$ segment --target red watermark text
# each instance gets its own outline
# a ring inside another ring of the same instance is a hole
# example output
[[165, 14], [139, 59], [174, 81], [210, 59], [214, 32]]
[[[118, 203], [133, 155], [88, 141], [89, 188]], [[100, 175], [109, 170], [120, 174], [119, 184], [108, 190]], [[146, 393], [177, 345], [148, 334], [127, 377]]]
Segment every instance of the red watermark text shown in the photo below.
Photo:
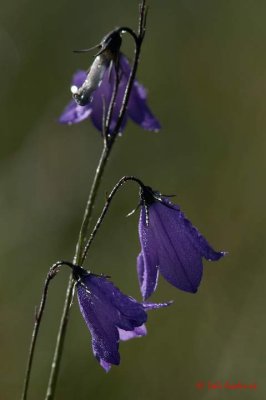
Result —
[[257, 390], [257, 384], [253, 382], [251, 383], [245, 383], [238, 381], [239, 382], [229, 381], [229, 380], [225, 382], [218, 381], [214, 382], [208, 381], [197, 381], [195, 385], [196, 389], [199, 390], [207, 389], [208, 390], [227, 390], [234, 391], [236, 390], [253, 391]]

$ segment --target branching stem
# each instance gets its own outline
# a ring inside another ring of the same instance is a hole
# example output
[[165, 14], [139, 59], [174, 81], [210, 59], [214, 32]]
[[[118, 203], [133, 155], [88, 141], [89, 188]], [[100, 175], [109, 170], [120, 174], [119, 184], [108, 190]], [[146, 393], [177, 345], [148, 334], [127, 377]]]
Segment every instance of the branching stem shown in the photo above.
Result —
[[[47, 276], [39, 308], [35, 319], [26, 370], [24, 385], [21, 400], [27, 400], [28, 391], [34, 353], [36, 346], [36, 342], [44, 310], [47, 298], [47, 294], [50, 281], [56, 274], [59, 267], [64, 264], [69, 265], [82, 265], [86, 257], [89, 248], [102, 222], [114, 194], [127, 180], [139, 181], [133, 177], [125, 177], [120, 180], [111, 193], [106, 203], [102, 213], [93, 230], [90, 236], [88, 234], [89, 226], [97, 194], [105, 168], [113, 146], [120, 131], [123, 120], [126, 112], [130, 94], [132, 89], [138, 66], [142, 43], [145, 35], [147, 14], [146, 1], [142, 0], [140, 6], [138, 29], [137, 35], [132, 29], [123, 26], [120, 30], [130, 34], [133, 38], [135, 42], [135, 51], [133, 64], [124, 95], [118, 118], [114, 129], [110, 135], [110, 125], [117, 94], [119, 82], [119, 77], [116, 71], [116, 79], [111, 100], [103, 127], [104, 144], [103, 148], [90, 191], [81, 226], [73, 260], [73, 264], [61, 261], [55, 264], [50, 270]], [[50, 374], [45, 400], [54, 400], [58, 375], [63, 351], [64, 341], [67, 329], [74, 286], [74, 280], [71, 273], [68, 285], [62, 314], [60, 322]]]

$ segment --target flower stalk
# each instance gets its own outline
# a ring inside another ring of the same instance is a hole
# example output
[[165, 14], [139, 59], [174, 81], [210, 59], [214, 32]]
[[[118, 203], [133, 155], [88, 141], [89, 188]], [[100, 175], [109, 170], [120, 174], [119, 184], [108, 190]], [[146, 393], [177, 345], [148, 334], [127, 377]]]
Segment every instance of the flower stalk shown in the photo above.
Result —
[[[123, 177], [114, 188], [106, 202], [104, 209], [90, 236], [89, 233], [89, 226], [96, 198], [104, 171], [113, 146], [120, 131], [127, 111], [127, 108], [133, 87], [138, 66], [142, 43], [145, 35], [147, 14], [146, 1], [142, 0], [139, 10], [138, 32], [136, 33], [129, 28], [125, 27], [118, 28], [117, 32], [130, 34], [135, 43], [135, 53], [132, 68], [128, 72], [127, 79], [124, 84], [125, 89], [121, 101], [119, 111], [115, 116], [114, 108], [117, 99], [120, 81], [119, 66], [113, 61], [115, 68], [115, 79], [111, 98], [106, 111], [105, 109], [107, 104], [103, 103], [103, 116], [102, 127], [103, 147], [102, 151], [90, 191], [81, 226], [74, 256], [73, 263], [60, 261], [51, 268], [46, 279], [43, 293], [38, 311], [36, 315], [35, 320], [30, 347], [23, 390], [21, 399], [26, 400], [27, 398], [31, 372], [34, 353], [38, 334], [47, 298], [47, 293], [49, 284], [58, 271], [60, 266], [64, 264], [71, 265], [78, 265], [82, 266], [86, 257], [89, 248], [101, 224], [114, 195], [121, 186], [128, 180], [133, 180], [142, 186], [142, 182], [133, 177]], [[59, 327], [46, 395], [45, 400], [51, 400], [54, 398], [61, 359], [63, 353], [64, 341], [67, 329], [74, 290], [75, 288], [75, 281], [71, 273], [68, 285], [62, 314]], [[86, 102], [91, 92], [90, 84], [94, 84], [94, 82], [85, 82], [80, 89], [78, 101]], [[157, 130], [159, 125], [152, 115], [151, 120], [151, 130]], [[143, 92], [145, 90], [136, 83], [137, 89]], [[95, 79], [102, 79], [102, 76], [95, 76]], [[115, 121], [115, 123], [111, 129], [111, 121]], [[146, 107], [148, 118], [150, 117], [149, 111]], [[123, 64], [126, 65], [127, 61], [123, 59]]]
[[40, 325], [45, 307], [47, 298], [48, 289], [50, 282], [55, 276], [60, 266], [66, 262], [62, 261], [59, 261], [52, 266], [48, 273], [46, 278], [42, 295], [39, 307], [35, 315], [35, 319], [34, 324], [31, 340], [28, 359], [26, 370], [26, 374], [25, 376], [21, 400], [25, 400], [27, 397], [28, 390], [33, 359], [37, 338], [40, 327]]
[[[27, 400], [28, 391], [36, 343], [47, 299], [49, 285], [63, 264], [69, 266], [72, 272], [69, 279], [52, 362], [45, 400], [54, 400], [73, 297], [76, 292], [81, 313], [92, 337], [92, 352], [107, 373], [112, 365], [120, 365], [119, 341], [143, 336], [147, 333], [145, 324], [147, 320], [146, 311], [168, 306], [172, 303], [145, 303], [156, 289], [159, 273], [171, 284], [177, 288], [195, 294], [202, 278], [203, 268], [203, 258], [212, 261], [217, 261], [227, 253], [214, 250], [200, 232], [187, 218], [178, 205], [171, 203], [168, 197], [146, 185], [139, 179], [133, 176], [125, 176], [118, 181], [106, 199], [103, 209], [93, 229], [89, 225], [105, 169], [113, 147], [119, 134], [124, 130], [128, 116], [145, 130], [158, 131], [161, 126], [150, 110], [146, 102], [148, 92], [135, 80], [142, 44], [146, 30], [147, 9], [145, 0], [141, 0], [139, 10], [138, 29], [137, 33], [127, 27], [116, 28], [104, 37], [100, 44], [96, 46], [99, 50], [88, 72], [79, 70], [74, 74], [71, 89], [74, 98], [64, 110], [59, 121], [66, 124], [78, 123], [89, 117], [98, 131], [102, 132], [103, 146], [102, 151], [89, 193], [77, 241], [73, 262], [59, 261], [51, 267], [46, 278], [40, 304], [36, 313], [30, 346], [23, 390], [21, 400]], [[97, 275], [85, 270], [83, 266], [92, 243], [118, 190], [128, 181], [133, 181], [139, 185], [139, 205], [129, 215], [140, 208], [139, 235], [141, 250], [137, 260], [137, 272], [143, 300], [141, 303], [133, 298], [122, 293], [109, 279], [108, 275]], [[136, 44], [132, 67], [120, 50], [123, 32], [130, 34]]]
[[[26, 370], [26, 374], [24, 382], [23, 394], [22, 395], [21, 400], [25, 400], [27, 396], [31, 370], [33, 359], [37, 338], [45, 307], [47, 299], [48, 292], [48, 288], [51, 281], [56, 275], [62, 265], [68, 266], [72, 269], [72, 273], [70, 277], [70, 281], [71, 285], [68, 292], [73, 293], [75, 282], [73, 275], [73, 270], [77, 265], [76, 263], [72, 263], [67, 261], [59, 261], [53, 264], [48, 273], [45, 282], [43, 290], [39, 307], [36, 313], [29, 353], [28, 362]], [[117, 192], [125, 183], [129, 181], [133, 181], [137, 183], [140, 187], [144, 186], [142, 182], [137, 178], [133, 176], [125, 176], [119, 180], [110, 193], [107, 198], [103, 209], [101, 214], [97, 221], [87, 242], [84, 248], [82, 256], [80, 258], [80, 254], [77, 254], [80, 260], [80, 264], [81, 266], [84, 262], [90, 246], [99, 228], [102, 223], [112, 201], [114, 197]], [[71, 302], [72, 300], [72, 294], [71, 296]], [[88, 209], [88, 213], [90, 212]]]
[[[71, 273], [69, 280], [62, 314], [59, 327], [53, 359], [51, 367], [50, 375], [45, 399], [50, 400], [54, 397], [61, 360], [63, 351], [64, 341], [68, 324], [74, 286], [75, 283]], [[86, 239], [87, 232], [95, 201], [98, 190], [105, 167], [111, 150], [111, 147], [104, 146], [95, 175], [86, 207], [80, 231], [73, 262], [75, 264], [79, 264], [81, 260], [83, 246]]]
[[107, 197], [105, 205], [100, 216], [97, 221], [93, 230], [84, 248], [84, 249], [81, 260], [81, 264], [83, 264], [86, 258], [87, 254], [92, 242], [93, 241], [98, 230], [99, 229], [108, 210], [111, 202], [113, 198], [119, 189], [128, 181], [133, 181], [137, 183], [140, 187], [144, 187], [144, 184], [137, 178], [133, 176], [126, 176], [122, 178], [118, 181], [118, 182], [114, 187], [108, 197]]
[[[112, 148], [116, 139], [124, 117], [138, 66], [141, 48], [145, 33], [146, 25], [146, 1], [142, 0], [140, 7], [138, 35], [135, 41], [135, 52], [133, 65], [124, 96], [118, 119], [115, 128], [114, 132], [104, 146], [100, 160], [97, 168], [84, 215], [74, 258], [74, 264], [81, 264], [82, 253], [84, 248], [84, 244], [86, 240], [90, 220], [103, 173]], [[69, 281], [59, 328], [50, 374], [45, 400], [51, 400], [54, 398], [57, 381], [63, 350], [64, 341], [68, 324], [74, 281], [71, 274]], [[113, 107], [111, 103], [109, 107]], [[116, 100], [113, 97], [113, 102]]]

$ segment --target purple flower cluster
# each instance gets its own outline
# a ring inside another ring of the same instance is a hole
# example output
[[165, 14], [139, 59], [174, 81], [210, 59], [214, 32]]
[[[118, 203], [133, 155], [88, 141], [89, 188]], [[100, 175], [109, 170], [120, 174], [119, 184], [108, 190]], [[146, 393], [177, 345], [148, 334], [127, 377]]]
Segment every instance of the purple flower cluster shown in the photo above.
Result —
[[[148, 299], [156, 289], [159, 273], [171, 284], [177, 288], [194, 294], [198, 289], [203, 273], [203, 258], [212, 261], [218, 261], [225, 253], [215, 251], [201, 234], [185, 216], [178, 206], [171, 203], [166, 197], [141, 183], [140, 204], [139, 235], [141, 247], [141, 251], [137, 258], [137, 271], [141, 293], [144, 301]], [[78, 266], [73, 266], [73, 276], [76, 281], [77, 293], [80, 309], [92, 337], [92, 345], [93, 353], [103, 368], [108, 371], [112, 365], [120, 364], [119, 341], [145, 336], [147, 332], [145, 324], [147, 320], [147, 311], [167, 306], [171, 302], [161, 304], [140, 302], [122, 293], [107, 277], [92, 274]], [[127, 59], [120, 51], [121, 40], [120, 36], [121, 30], [118, 29], [105, 37], [100, 46], [101, 50], [96, 57], [88, 73], [81, 70], [76, 72], [73, 77], [71, 90], [73, 95], [73, 100], [68, 104], [60, 118], [60, 123], [73, 124], [78, 123], [90, 117], [97, 130], [102, 131], [104, 112], [109, 108], [118, 78], [118, 86], [115, 100], [113, 106], [108, 135], [117, 134], [117, 121], [123, 102], [125, 92], [131, 72], [131, 68]], [[160, 124], [147, 105], [147, 93], [143, 86], [134, 80], [126, 112], [120, 128], [120, 133], [124, 130], [128, 117], [144, 129], [157, 132], [160, 128]]]
[[[156, 289], [159, 271], [170, 284], [184, 291], [195, 293], [201, 281], [203, 269], [202, 258], [212, 261], [218, 261], [226, 253], [215, 251], [201, 234], [184, 215], [178, 206], [171, 203], [168, 199], [144, 185], [141, 190], [141, 206], [139, 224], [139, 234], [141, 246], [141, 251], [137, 259], [137, 270], [140, 288], [144, 301], [148, 299]], [[120, 340], [127, 340], [133, 338], [145, 336], [147, 332], [145, 324], [147, 320], [146, 311], [167, 306], [172, 302], [162, 303], [140, 303], [131, 297], [126, 296], [105, 277], [92, 274], [77, 265], [72, 273], [77, 282], [77, 293], [81, 312], [89, 330], [92, 336], [92, 345], [93, 353], [103, 368], [108, 372], [111, 366], [120, 364], [120, 357], [118, 349]]]

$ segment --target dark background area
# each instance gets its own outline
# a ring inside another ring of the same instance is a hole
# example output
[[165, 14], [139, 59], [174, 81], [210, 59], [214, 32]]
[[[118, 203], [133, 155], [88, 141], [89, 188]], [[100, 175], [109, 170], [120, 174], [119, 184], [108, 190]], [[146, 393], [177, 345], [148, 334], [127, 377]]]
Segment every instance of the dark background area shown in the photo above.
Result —
[[[265, 258], [266, 254], [265, 231], [266, 23], [266, 5], [265, 1], [151, 0], [147, 31], [137, 78], [149, 89], [149, 104], [164, 126], [160, 133], [145, 132], [131, 122], [115, 147], [103, 180], [95, 211], [94, 220], [102, 208], [105, 195], [122, 175], [133, 174], [164, 193], [177, 193], [176, 201], [190, 219], [217, 249], [229, 251], [230, 255], [217, 263], [205, 263], [204, 278], [198, 293], [194, 296], [177, 290], [160, 278], [158, 290], [151, 300], [162, 301], [173, 299], [174, 303], [170, 308], [149, 313], [148, 337], [120, 344], [122, 364], [106, 375], [92, 355], [90, 337], [75, 302], [73, 306], [57, 390], [57, 399], [84, 399], [136, 400], [179, 399], [194, 400], [247, 399], [262, 400], [266, 395], [265, 368]], [[136, 28], [139, 1], [105, 0], [48, 1], [12, 0], [1, 4], [0, 29], [0, 106], [1, 136], [0, 159], [0, 257], [1, 261], [0, 314], [1, 361], [0, 366], [0, 398], [4, 400], [18, 399], [21, 390], [35, 307], [38, 303], [44, 279], [50, 265], [57, 260], [72, 258], [85, 204], [101, 149], [101, 137], [88, 121], [72, 127], [58, 125], [57, 119], [70, 98], [69, 86], [72, 73], [79, 68], [88, 68], [93, 56], [72, 54], [72, 49], [91, 47], [115, 26], [126, 25]], [[137, 231], [138, 216], [124, 217], [138, 202], [136, 186], [130, 185], [117, 196], [93, 246], [87, 266], [94, 271], [110, 274], [121, 290], [140, 299], [135, 267], [139, 246]], [[40, 399], [44, 397], [69, 271], [63, 271], [52, 284], [35, 360], [30, 394], [32, 399]], [[197, 390], [195, 385], [197, 381], [227, 382], [257, 383], [257, 391]], [[124, 39], [123, 50], [131, 58], [133, 47], [129, 37]]]

